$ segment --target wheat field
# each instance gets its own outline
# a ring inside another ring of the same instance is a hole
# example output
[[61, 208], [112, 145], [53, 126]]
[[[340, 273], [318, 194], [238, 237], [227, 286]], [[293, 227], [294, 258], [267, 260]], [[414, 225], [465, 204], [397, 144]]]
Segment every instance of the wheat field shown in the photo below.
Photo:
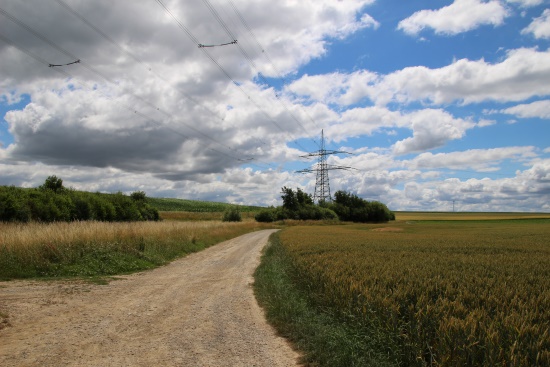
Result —
[[483, 366], [550, 366], [550, 235], [550, 220], [513, 220], [507, 221], [419, 222], [408, 224], [404, 222], [389, 226], [356, 225], [323, 227], [294, 227], [285, 229], [279, 237], [297, 272], [296, 280], [309, 292], [318, 305], [331, 308], [387, 335], [391, 335], [407, 365], [452, 366], [476, 365]]

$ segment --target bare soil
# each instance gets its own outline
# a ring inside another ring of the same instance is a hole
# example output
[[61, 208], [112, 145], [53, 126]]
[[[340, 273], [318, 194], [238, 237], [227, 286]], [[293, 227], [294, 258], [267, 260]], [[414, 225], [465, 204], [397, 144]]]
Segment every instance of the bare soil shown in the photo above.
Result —
[[299, 356], [267, 323], [253, 295], [253, 272], [259, 263], [260, 254], [273, 230], [264, 230], [235, 238], [173, 262], [166, 266], [150, 271], [124, 276], [106, 285], [93, 284], [82, 281], [20, 281], [0, 282], [0, 316], [3, 326], [0, 330], [0, 366], [271, 366], [297, 366]]

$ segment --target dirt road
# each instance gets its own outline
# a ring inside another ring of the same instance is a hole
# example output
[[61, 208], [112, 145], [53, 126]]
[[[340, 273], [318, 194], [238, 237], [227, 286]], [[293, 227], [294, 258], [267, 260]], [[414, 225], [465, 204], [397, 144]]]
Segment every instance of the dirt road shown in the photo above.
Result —
[[0, 315], [6, 317], [10, 325], [0, 330], [0, 366], [258, 366], [296, 366], [298, 356], [283, 339], [277, 336], [265, 320], [262, 311], [256, 303], [251, 285], [253, 272], [259, 261], [260, 253], [272, 231], [268, 230], [248, 234], [185, 257], [159, 269], [126, 276], [107, 285], [97, 285], [74, 281], [54, 282], [20, 281], [0, 282]]

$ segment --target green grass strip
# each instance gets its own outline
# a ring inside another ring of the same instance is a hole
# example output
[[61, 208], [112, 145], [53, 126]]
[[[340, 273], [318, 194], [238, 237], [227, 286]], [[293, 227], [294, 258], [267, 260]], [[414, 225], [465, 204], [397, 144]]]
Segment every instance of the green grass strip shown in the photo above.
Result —
[[329, 309], [323, 309], [315, 305], [304, 290], [300, 288], [293, 274], [293, 269], [276, 232], [270, 239], [270, 243], [263, 254], [261, 263], [255, 273], [255, 279], [254, 290], [259, 303], [264, 308], [268, 320], [282, 336], [288, 338], [303, 356], [301, 362], [308, 366], [328, 366], [332, 367], [373, 366], [381, 367], [399, 365], [392, 348], [384, 341], [386, 337], [380, 338], [375, 330], [370, 330], [349, 319], [338, 316]]

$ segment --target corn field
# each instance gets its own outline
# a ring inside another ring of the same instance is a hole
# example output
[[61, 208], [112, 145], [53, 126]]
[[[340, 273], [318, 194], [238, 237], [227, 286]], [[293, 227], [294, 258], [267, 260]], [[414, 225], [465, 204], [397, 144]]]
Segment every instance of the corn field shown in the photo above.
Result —
[[279, 236], [296, 269], [298, 281], [322, 307], [327, 307], [392, 337], [398, 347], [404, 365], [421, 366], [550, 366], [550, 221], [546, 220], [505, 221], [433, 222], [399, 223], [389, 228], [378, 228], [366, 225], [318, 227], [294, 227], [285, 229]]

